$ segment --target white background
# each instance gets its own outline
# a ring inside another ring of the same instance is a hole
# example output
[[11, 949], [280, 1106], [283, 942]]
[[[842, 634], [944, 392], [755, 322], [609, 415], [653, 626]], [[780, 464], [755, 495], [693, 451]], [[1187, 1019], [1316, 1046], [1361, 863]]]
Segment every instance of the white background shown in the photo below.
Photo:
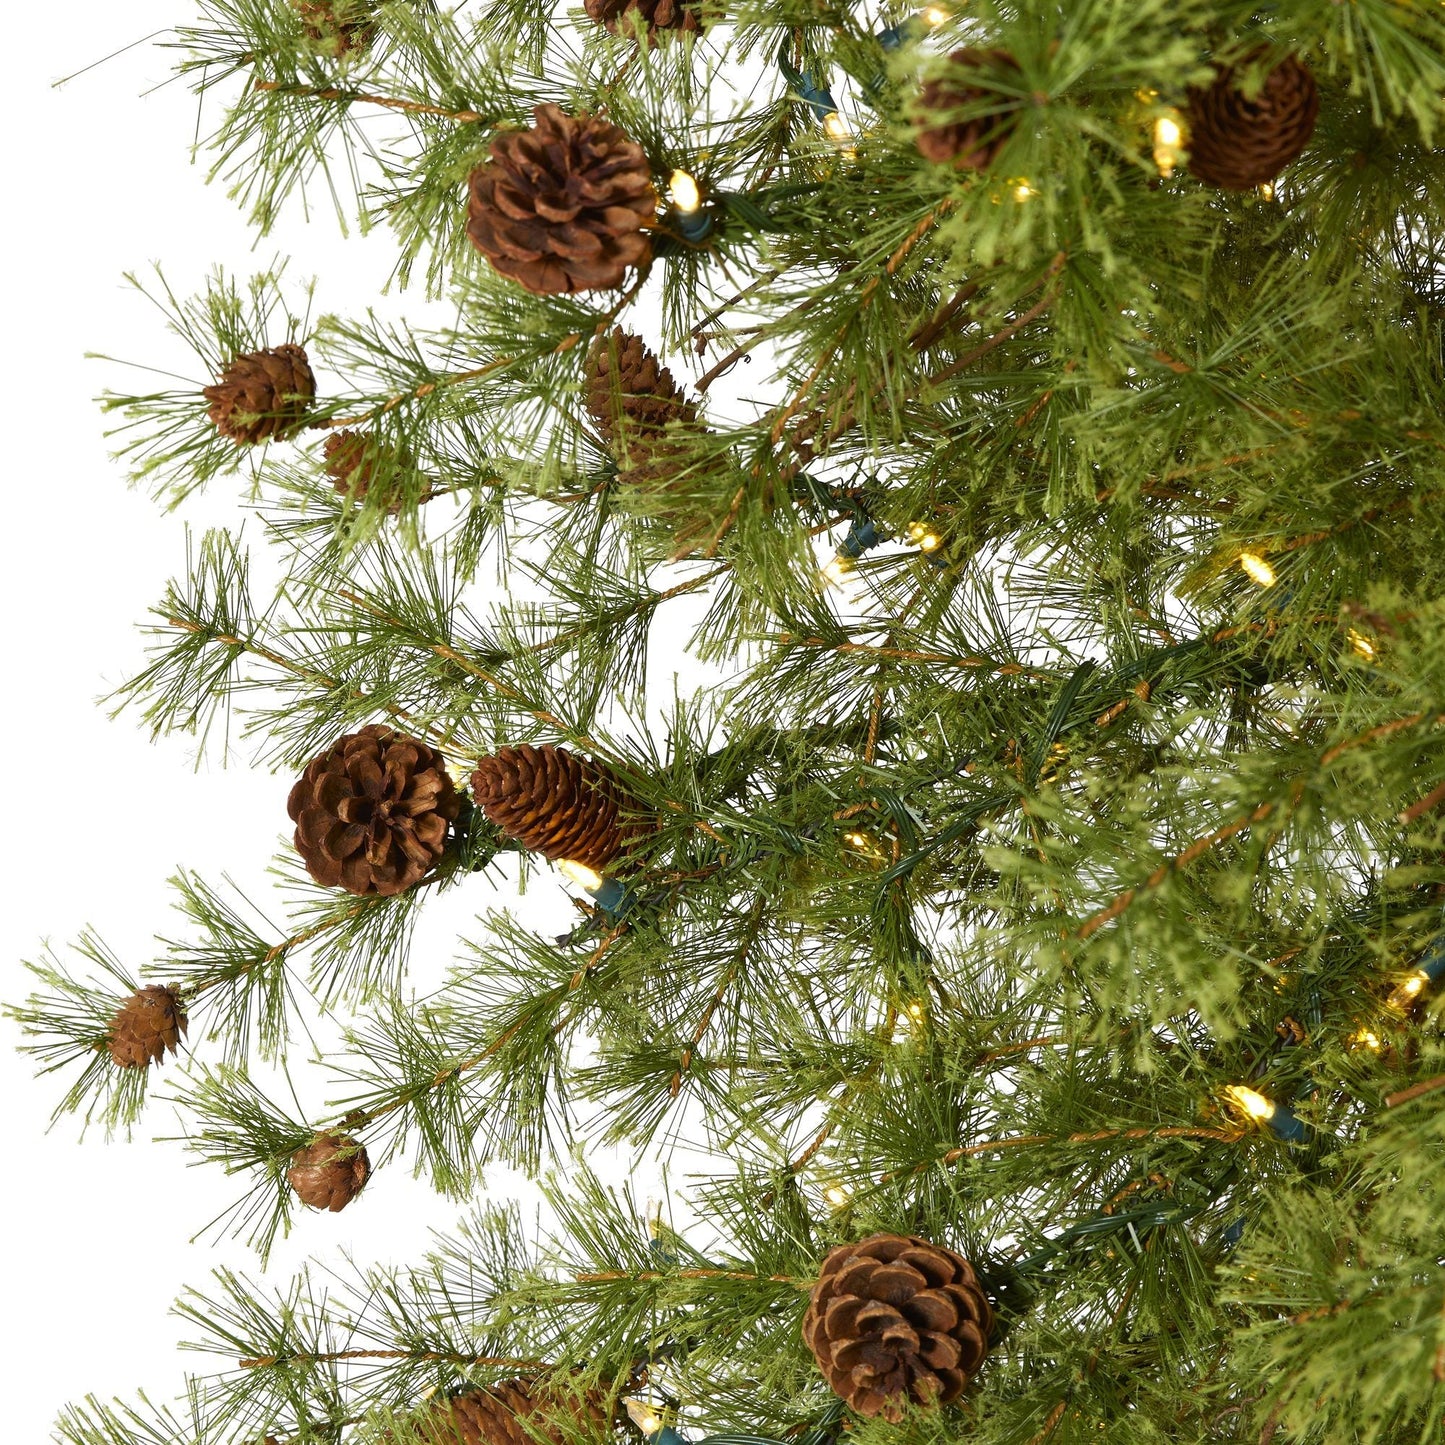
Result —
[[[189, 18], [186, 0], [72, 1], [62, 9], [22, 5], [9, 12], [11, 146], [6, 178], [4, 509], [0, 532], [6, 697], [0, 720], [6, 806], [0, 840], [0, 998], [14, 1002], [29, 987], [19, 965], [48, 938], [59, 953], [89, 923], [132, 969], [154, 957], [153, 935], [178, 929], [165, 879], [182, 863], [215, 882], [224, 871], [264, 892], [264, 868], [285, 831], [286, 778], [205, 761], [197, 772], [187, 738], [150, 739], [130, 714], [112, 722], [95, 700], [137, 669], [143, 645], [135, 626], [183, 564], [183, 528], [235, 520], [239, 482], [221, 478], [201, 500], [169, 515], [127, 485], [108, 453], [95, 394], [129, 382], [112, 364], [83, 359], [87, 350], [155, 362], [165, 347], [160, 318], [121, 279], [161, 259], [179, 295], [194, 291], [216, 261], [244, 275], [289, 252], [297, 275], [322, 277], [321, 307], [359, 310], [377, 298], [394, 256], [386, 234], [344, 240], [326, 211], [307, 226], [297, 214], [255, 248], [239, 210], [188, 156], [196, 101], [168, 79], [168, 55], [147, 44], [54, 89], [52, 82], [151, 32]], [[175, 1352], [184, 1327], [167, 1312], [178, 1291], [223, 1263], [253, 1272], [256, 1258], [237, 1241], [188, 1243], [189, 1237], [235, 1197], [237, 1184], [150, 1135], [174, 1132], [167, 1111], [153, 1106], [131, 1143], [79, 1136], [71, 1116], [46, 1132], [58, 1081], [34, 1078], [9, 1022], [0, 1026], [5, 1178], [0, 1345], [6, 1440], [42, 1442], [60, 1405], [84, 1394], [169, 1400], [198, 1359]], [[307, 1255], [405, 1262], [423, 1252], [429, 1227], [447, 1228], [461, 1212], [399, 1166], [379, 1172], [361, 1200], [339, 1216], [308, 1214], [271, 1260], [277, 1284]], [[539, 889], [526, 903], [566, 929], [565, 899]], [[488, 1177], [493, 1190], [516, 1189], [516, 1180]], [[416, 306], [404, 297], [382, 305], [393, 313]], [[425, 959], [430, 974], [447, 960]]]

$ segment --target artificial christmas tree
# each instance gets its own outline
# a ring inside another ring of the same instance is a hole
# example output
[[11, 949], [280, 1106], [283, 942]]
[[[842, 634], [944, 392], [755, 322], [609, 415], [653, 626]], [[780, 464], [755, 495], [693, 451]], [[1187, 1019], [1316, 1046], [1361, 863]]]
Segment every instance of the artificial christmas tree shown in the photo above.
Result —
[[[229, 1274], [185, 1315], [222, 1364], [192, 1381], [185, 1415], [87, 1402], [61, 1417], [66, 1445], [404, 1441], [427, 1427], [582, 1444], [630, 1427], [663, 1445], [707, 1434], [775, 1443], [1422, 1445], [1445, 1421], [1439, 1214], [1445, 1191], [1445, 618], [1445, 214], [1445, 8], [1380, 0], [1261, 8], [1225, 0], [982, 1], [956, 13], [730, 4], [704, 32], [670, 34], [661, 7], [594, 15], [518, 4], [375, 6], [373, 42], [342, 56], [304, 37], [289, 0], [207, 0], [172, 39], [208, 105], [227, 97], [213, 140], [240, 201], [264, 230], [324, 171], [346, 220], [391, 227], [411, 323], [332, 297], [312, 322], [305, 289], [279, 271], [161, 302], [211, 385], [109, 397], [129, 470], [171, 503], [240, 472], [260, 536], [211, 531], [155, 610], [151, 656], [117, 695], [162, 734], [237, 715], [297, 825], [285, 925], [258, 924], [227, 887], [179, 876], [187, 932], [149, 966], [207, 1020], [171, 1091], [194, 1152], [248, 1182], [226, 1223], [265, 1251], [282, 1227], [325, 1227], [296, 1197], [367, 1211], [356, 1170], [409, 1168], [455, 1199], [500, 1164], [543, 1181], [538, 1219], [485, 1208], [410, 1271], [361, 1267], [355, 1288], [261, 1287]], [[147, 1068], [111, 1066], [112, 1020], [138, 983], [87, 933], [76, 966], [40, 959], [38, 993], [15, 1010], [44, 1069], [72, 1071], [61, 1105], [121, 1126], [144, 1117]], [[636, 1162], [689, 1150], [666, 1226], [590, 1173], [584, 1156], [607, 1145]], [[412, 929], [437, 897], [469, 910], [456, 967], [434, 988], [409, 971]], [[488, 899], [553, 877], [553, 863], [592, 897], [578, 909], [542, 889], [540, 927]], [[254, 359], [304, 345], [327, 384], [314, 387]], [[312, 1060], [307, 1012], [349, 1020], [339, 1048]], [[252, 1059], [285, 1063], [296, 1108], [275, 1103]]]

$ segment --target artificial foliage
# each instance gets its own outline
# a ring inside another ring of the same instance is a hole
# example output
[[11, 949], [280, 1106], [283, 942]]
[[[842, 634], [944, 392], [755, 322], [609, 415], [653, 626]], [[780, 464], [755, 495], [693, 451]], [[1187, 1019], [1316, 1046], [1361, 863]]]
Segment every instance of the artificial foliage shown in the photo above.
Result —
[[[11, 1006], [65, 1113], [129, 1129], [163, 1082], [197, 1158], [242, 1181], [227, 1227], [265, 1249], [283, 1227], [328, 1241], [318, 1203], [365, 1210], [364, 1176], [408, 1167], [474, 1212], [411, 1267], [258, 1281], [223, 1272], [180, 1304], [195, 1346], [221, 1357], [179, 1405], [76, 1403], [56, 1426], [67, 1445], [366, 1442], [682, 1438], [874, 1445], [1214, 1442], [1425, 1445], [1445, 1431], [1445, 853], [1445, 152], [1445, 7], [1397, 0], [989, 0], [922, 11], [775, 0], [683, 7], [199, 0], [165, 42], [201, 98], [205, 149], [258, 233], [318, 196], [396, 240], [395, 286], [448, 303], [449, 324], [406, 326], [281, 269], [178, 296], [162, 276], [140, 283], [194, 355], [192, 383], [107, 396], [120, 463], [167, 507], [206, 487], [261, 513], [262, 529], [201, 538], [149, 620], [151, 652], [113, 700], [155, 733], [190, 732], [209, 756], [239, 738], [275, 780], [278, 827], [306, 770], [279, 929], [221, 882], [178, 874], [180, 916], [137, 973], [93, 933], [35, 962], [36, 994]], [[607, 808], [567, 838], [627, 838], [548, 933], [526, 929], [483, 888], [525, 882], [593, 793], [541, 765], [537, 816], [476, 795], [485, 759], [566, 757], [606, 781]], [[594, 1143], [690, 1155], [674, 1223], [654, 1226], [573, 1158]], [[477, 899], [449, 981], [415, 1004], [407, 989], [410, 930], [440, 892]], [[803, 1325], [837, 1250], [904, 1237], [918, 1264], [858, 1287], [827, 1324]], [[137, 1043], [130, 999], [163, 987], [192, 1026], [179, 1060]], [[551, 1202], [536, 1228], [476, 1197], [491, 1162], [535, 1174]], [[312, 1005], [351, 1018], [346, 1051], [312, 1062], [303, 1022]], [[536, 1413], [496, 1434], [472, 1402], [522, 1390]], [[271, 1096], [261, 1063], [286, 1063], [310, 1105]], [[707, 682], [673, 685], [684, 650]]]

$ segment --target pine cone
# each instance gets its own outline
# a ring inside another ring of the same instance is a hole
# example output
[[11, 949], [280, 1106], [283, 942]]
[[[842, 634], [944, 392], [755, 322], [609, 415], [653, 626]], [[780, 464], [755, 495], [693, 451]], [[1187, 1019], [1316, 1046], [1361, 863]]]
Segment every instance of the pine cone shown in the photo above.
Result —
[[[640, 17], [646, 31], [649, 44], [654, 43], [654, 31], [659, 30], [673, 30], [696, 31], [702, 27], [698, 7], [683, 0], [584, 0], [585, 9], [590, 18], [615, 35], [618, 31], [619, 21], [624, 15]], [[629, 25], [635, 25], [637, 20], [629, 18]]]
[[619, 816], [638, 808], [609, 769], [557, 746], [506, 748], [481, 760], [471, 779], [473, 799], [491, 821], [510, 838], [554, 861], [567, 859], [602, 872], [646, 826]]
[[918, 1238], [881, 1233], [855, 1244], [840, 1245], [827, 1254], [803, 1322], [803, 1336], [833, 1390], [860, 1414], [898, 1421], [908, 1400], [920, 1405], [946, 1404], [958, 1398], [983, 1361], [994, 1316], [972, 1267], [956, 1253]]
[[1288, 56], [1267, 75], [1255, 99], [1248, 99], [1237, 87], [1239, 72], [1260, 57], [1258, 52], [1220, 73], [1209, 88], [1190, 88], [1184, 110], [1188, 126], [1189, 171], [1201, 180], [1222, 189], [1245, 191], [1272, 180], [1303, 151], [1313, 132], [1319, 109], [1318, 89], [1311, 73], [1295, 56]]
[[[600, 1439], [608, 1429], [609, 1420], [604, 1394], [597, 1389], [576, 1393], [553, 1386], [545, 1389], [529, 1378], [519, 1377], [452, 1397], [439, 1403], [416, 1421], [418, 1439], [425, 1445], [538, 1445], [539, 1440], [554, 1445], [568, 1445], [579, 1437]], [[546, 1418], [547, 1414], [567, 1413], [575, 1418], [576, 1428], [568, 1430]]]
[[250, 445], [294, 432], [304, 423], [317, 389], [304, 348], [289, 342], [272, 349], [239, 354], [225, 367], [218, 381], [202, 390], [209, 403], [208, 415], [219, 431], [238, 445]]
[[371, 725], [341, 739], [310, 762], [288, 796], [288, 814], [296, 824], [294, 843], [312, 877], [320, 884], [360, 895], [395, 895], [415, 885], [444, 853], [449, 823], [457, 819], [462, 804], [440, 754], [425, 743], [382, 725]]
[[[1012, 72], [1012, 78], [1017, 79], [1018, 64], [1006, 50], [985, 48], [965, 48], [953, 51], [948, 59], [955, 72], [925, 82], [917, 101], [914, 112], [920, 127], [915, 138], [918, 151], [931, 162], [952, 164], [956, 169], [989, 170], [1016, 126], [1017, 114], [996, 90], [967, 84], [967, 71], [987, 69]], [[949, 119], [963, 109], [975, 110], [986, 105], [989, 111], [964, 120]]]
[[376, 28], [373, 17], [375, 6], [372, 0], [293, 0], [294, 8], [299, 12], [307, 38], [321, 45], [339, 57], [369, 48], [376, 38]]
[[491, 144], [491, 159], [471, 172], [467, 236], [501, 274], [542, 295], [619, 287], [629, 266], [640, 266], [652, 259], [648, 229], [656, 219], [657, 199], [645, 154], [622, 130], [605, 119], [585, 114], [570, 118], [552, 103], [536, 107], [534, 128], [498, 137]]
[[351, 1136], [322, 1132], [310, 1144], [294, 1152], [287, 1176], [289, 1184], [304, 1204], [319, 1210], [339, 1212], [359, 1193], [369, 1177], [370, 1165], [366, 1150]]
[[641, 338], [618, 327], [610, 335], [596, 338], [589, 354], [589, 373], [586, 405], [608, 445], [617, 451], [620, 446], [631, 446], [648, 435], [664, 433], [670, 423], [696, 424], [697, 408]]
[[167, 1051], [175, 1052], [188, 1027], [188, 1019], [178, 993], [174, 989], [158, 986], [147, 986], [141, 988], [121, 1005], [112, 1018], [106, 1044], [110, 1057], [117, 1066], [128, 1068], [144, 1068], [153, 1062], [160, 1063]]
[[[347, 430], [329, 434], [324, 443], [325, 469], [337, 492], [354, 501], [361, 501], [368, 495], [379, 468], [384, 483], [391, 481], [404, 463], [398, 452], [373, 437]], [[391, 502], [389, 510], [398, 511], [401, 503], [399, 497]]]

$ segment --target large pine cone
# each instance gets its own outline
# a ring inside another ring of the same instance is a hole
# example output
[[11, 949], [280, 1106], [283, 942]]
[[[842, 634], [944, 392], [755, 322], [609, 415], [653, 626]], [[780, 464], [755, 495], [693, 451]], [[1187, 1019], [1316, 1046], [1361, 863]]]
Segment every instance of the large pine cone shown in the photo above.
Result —
[[511, 838], [551, 860], [570, 860], [602, 872], [646, 826], [621, 816], [638, 808], [606, 766], [581, 758], [560, 747], [505, 747], [480, 762], [471, 779], [473, 799], [490, 821]]
[[208, 415], [219, 431], [238, 445], [250, 445], [291, 434], [304, 423], [317, 390], [304, 348], [288, 342], [272, 349], [239, 354], [225, 367], [218, 381], [202, 390], [209, 403]]
[[1244, 191], [1270, 181], [1300, 155], [1313, 133], [1319, 110], [1318, 90], [1312, 74], [1295, 56], [1288, 56], [1269, 73], [1255, 98], [1249, 99], [1236, 87], [1240, 70], [1258, 58], [1257, 54], [1222, 72], [1208, 88], [1190, 88], [1185, 109], [1188, 131], [1189, 171], [1201, 180], [1222, 189]]
[[[417, 1436], [424, 1445], [538, 1445], [538, 1441], [556, 1445], [568, 1445], [579, 1437], [601, 1439], [609, 1424], [604, 1395], [596, 1389], [584, 1393], [558, 1392], [555, 1386], [545, 1391], [530, 1378], [520, 1377], [468, 1392], [439, 1403], [416, 1420]], [[575, 1418], [575, 1428], [568, 1430], [546, 1417], [564, 1413]]]
[[300, 14], [306, 36], [339, 57], [368, 48], [375, 41], [376, 27], [374, 22], [375, 0], [293, 0], [294, 7]]
[[341, 739], [310, 762], [288, 796], [288, 814], [296, 824], [294, 843], [312, 877], [325, 887], [339, 887], [358, 895], [395, 895], [413, 886], [438, 862], [445, 849], [449, 824], [457, 818], [462, 804], [440, 754], [425, 743], [384, 725], [371, 725]]
[[918, 1238], [879, 1233], [856, 1244], [840, 1245], [827, 1254], [803, 1322], [803, 1336], [833, 1390], [860, 1414], [897, 1421], [910, 1401], [919, 1405], [945, 1404], [957, 1399], [984, 1360], [993, 1313], [971, 1266], [956, 1253]]
[[361, 1191], [370, 1173], [369, 1159], [364, 1147], [350, 1136], [323, 1132], [308, 1145], [294, 1152], [287, 1176], [288, 1182], [302, 1202], [315, 1209], [339, 1212]]
[[651, 44], [655, 30], [674, 30], [697, 31], [702, 26], [698, 7], [683, 0], [583, 0], [588, 16], [612, 33], [617, 33], [620, 19], [625, 15], [629, 17], [629, 25], [635, 25], [638, 21], [631, 17], [640, 17]]
[[608, 336], [598, 337], [590, 350], [586, 405], [608, 445], [617, 451], [665, 431], [670, 423], [695, 424], [698, 409], [674, 380], [671, 373], [639, 337], [618, 327]]
[[188, 1027], [188, 1019], [179, 995], [173, 989], [157, 986], [147, 986], [141, 988], [121, 1005], [112, 1018], [106, 1046], [113, 1062], [120, 1067], [142, 1068], [161, 1061], [167, 1051], [175, 1052]]
[[491, 144], [491, 159], [471, 172], [467, 236], [501, 274], [542, 295], [619, 287], [627, 270], [651, 259], [649, 228], [656, 220], [657, 200], [646, 155], [621, 129], [605, 119], [584, 113], [570, 118], [554, 104], [538, 105], [532, 129], [500, 136]]
[[[1006, 50], [983, 48], [962, 48], [948, 56], [953, 72], [924, 83], [914, 111], [919, 127], [915, 139], [918, 150], [929, 161], [982, 172], [990, 168], [1014, 130], [1017, 116], [1004, 97], [994, 90], [967, 84], [967, 71], [985, 69], [1017, 73], [1017, 63]], [[976, 110], [981, 106], [989, 107], [986, 113], [961, 120], [949, 118], [964, 109]]]

